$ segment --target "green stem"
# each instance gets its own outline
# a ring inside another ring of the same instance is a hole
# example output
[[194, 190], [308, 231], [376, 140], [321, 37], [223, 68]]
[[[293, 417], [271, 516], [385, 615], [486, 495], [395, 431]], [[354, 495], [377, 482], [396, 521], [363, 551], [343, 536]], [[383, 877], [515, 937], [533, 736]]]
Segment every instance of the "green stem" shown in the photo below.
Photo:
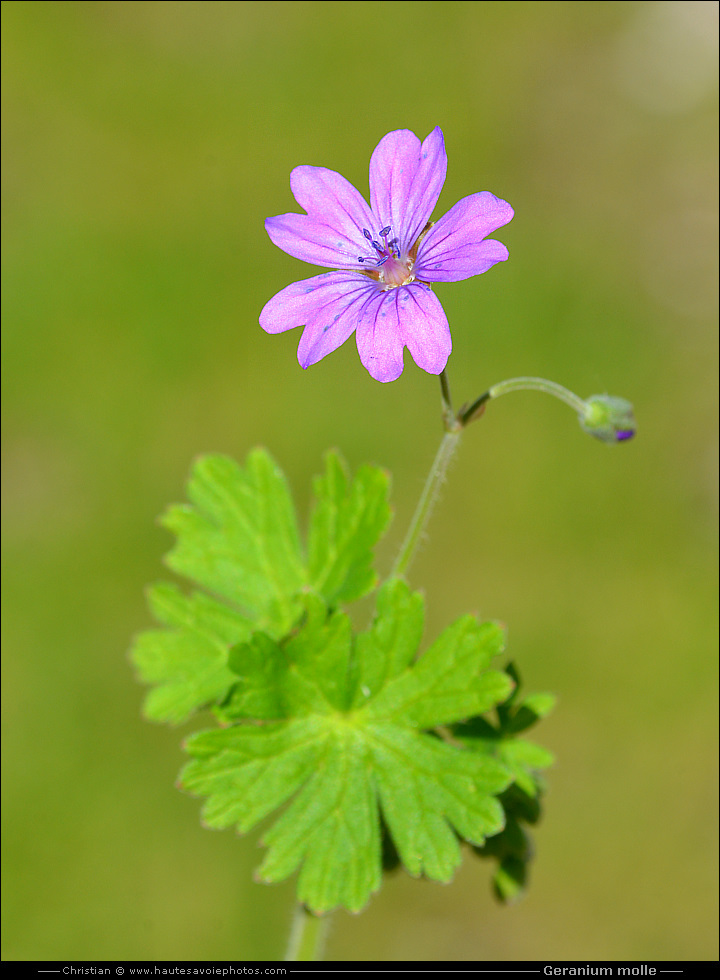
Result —
[[584, 413], [586, 406], [585, 401], [563, 386], [545, 379], [533, 377], [518, 377], [501, 382], [489, 389], [477, 399], [467, 408], [463, 407], [458, 415], [458, 420], [464, 426], [477, 417], [485, 403], [491, 399], [513, 391], [528, 390], [545, 392], [559, 399], [571, 407], [580, 415]]
[[286, 954], [285, 961], [318, 961], [322, 959], [329, 925], [329, 916], [320, 917], [313, 914], [302, 904], [298, 904], [295, 910]]
[[457, 428], [455, 415], [452, 406], [451, 396], [448, 379], [444, 369], [440, 375], [441, 392], [443, 415], [443, 420], [446, 431]]
[[404, 541], [391, 573], [391, 577], [401, 576], [405, 573], [413, 558], [437, 499], [440, 487], [444, 481], [448, 465], [456, 449], [462, 429], [459, 427], [446, 433], [438, 450]]

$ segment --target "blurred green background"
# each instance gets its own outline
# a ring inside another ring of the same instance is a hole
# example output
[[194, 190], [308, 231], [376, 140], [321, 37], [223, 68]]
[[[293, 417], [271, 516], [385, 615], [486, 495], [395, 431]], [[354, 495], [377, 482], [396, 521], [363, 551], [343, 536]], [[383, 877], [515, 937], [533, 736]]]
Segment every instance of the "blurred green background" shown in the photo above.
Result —
[[536, 737], [556, 753], [529, 895], [514, 908], [499, 908], [489, 894], [490, 865], [468, 857], [451, 887], [394, 876], [361, 916], [336, 915], [327, 957], [341, 959], [715, 958], [716, 954], [715, 617], [716, 3], [592, 2], [377, 3], [3, 2], [4, 65], [5, 841], [4, 958], [272, 959], [283, 955], [294, 885], [256, 886], [257, 838], [202, 830], [198, 802], [174, 790], [183, 734], [141, 721], [141, 693], [126, 659], [130, 636], [150, 625], [142, 587], [160, 576], [170, 537], [153, 522], [168, 502], [181, 500], [191, 459], [211, 449], [243, 458], [251, 446], [265, 444], [284, 467], [303, 514], [324, 448], [338, 446], [352, 465], [373, 461], [393, 471], [395, 520], [378, 559], [388, 570], [441, 435], [438, 382], [411, 363], [395, 384], [379, 385], [361, 367], [353, 341], [305, 373], [296, 364], [298, 332], [268, 337], [257, 324], [259, 309], [280, 288], [315, 271], [274, 248], [263, 231], [264, 217], [295, 209], [288, 174], [299, 163], [338, 169], [366, 194], [368, 160], [379, 139], [393, 128], [444, 129], [450, 167], [436, 217], [465, 195], [485, 188], [513, 203], [517, 217], [498, 233], [512, 258], [480, 278], [437, 288], [454, 330], [449, 375], [457, 403], [473, 398], [494, 382], [521, 374], [545, 375], [584, 395], [608, 391], [634, 400], [641, 432], [634, 442], [612, 450], [582, 434], [566, 406], [528, 392], [502, 399], [467, 433], [410, 581], [427, 592], [429, 637], [469, 609], [507, 622], [512, 654], [530, 689], [556, 691], [560, 704]]

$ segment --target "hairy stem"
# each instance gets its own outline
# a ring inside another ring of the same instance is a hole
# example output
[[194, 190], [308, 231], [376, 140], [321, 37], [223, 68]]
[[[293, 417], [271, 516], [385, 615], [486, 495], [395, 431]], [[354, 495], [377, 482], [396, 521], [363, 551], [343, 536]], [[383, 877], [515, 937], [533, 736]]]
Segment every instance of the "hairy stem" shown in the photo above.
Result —
[[449, 383], [445, 370], [440, 373], [442, 416], [446, 432], [434, 460], [400, 552], [390, 573], [391, 577], [404, 575], [414, 556], [434, 507], [450, 461], [456, 449], [463, 426], [462, 422], [453, 412]]

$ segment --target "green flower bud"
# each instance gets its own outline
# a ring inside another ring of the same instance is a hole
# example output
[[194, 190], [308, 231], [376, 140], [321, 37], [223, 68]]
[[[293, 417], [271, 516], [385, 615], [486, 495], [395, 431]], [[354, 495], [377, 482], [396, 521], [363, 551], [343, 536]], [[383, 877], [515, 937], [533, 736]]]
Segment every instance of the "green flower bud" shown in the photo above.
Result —
[[586, 400], [584, 411], [578, 415], [580, 424], [584, 431], [607, 443], [612, 444], [629, 440], [635, 435], [636, 426], [632, 404], [623, 398], [606, 395], [594, 395]]

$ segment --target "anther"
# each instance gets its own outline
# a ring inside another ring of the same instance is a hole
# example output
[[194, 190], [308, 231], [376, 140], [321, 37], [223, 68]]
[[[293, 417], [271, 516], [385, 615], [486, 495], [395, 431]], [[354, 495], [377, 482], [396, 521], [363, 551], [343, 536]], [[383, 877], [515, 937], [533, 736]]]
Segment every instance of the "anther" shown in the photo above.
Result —
[[362, 264], [372, 262], [378, 268], [383, 265], [391, 258], [399, 259], [400, 255], [400, 251], [397, 238], [388, 241], [388, 236], [391, 232], [391, 226], [384, 226], [380, 231], [379, 236], [383, 243], [373, 238], [371, 232], [365, 228], [362, 229], [363, 235], [370, 243], [375, 251], [376, 255], [371, 257], [358, 257], [358, 261]]

